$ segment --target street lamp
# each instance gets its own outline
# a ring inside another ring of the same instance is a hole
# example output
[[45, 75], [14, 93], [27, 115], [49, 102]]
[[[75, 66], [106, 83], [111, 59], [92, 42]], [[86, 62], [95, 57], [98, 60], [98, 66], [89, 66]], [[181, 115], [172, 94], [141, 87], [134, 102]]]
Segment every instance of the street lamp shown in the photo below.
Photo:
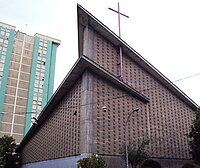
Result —
[[139, 110], [139, 108], [135, 108], [132, 112], [130, 112], [127, 118], [125, 125], [125, 143], [126, 157], [126, 168], [129, 168], [128, 159], [128, 145], [127, 142], [128, 144], [127, 139], [127, 132], [128, 122], [131, 115], [135, 112]]

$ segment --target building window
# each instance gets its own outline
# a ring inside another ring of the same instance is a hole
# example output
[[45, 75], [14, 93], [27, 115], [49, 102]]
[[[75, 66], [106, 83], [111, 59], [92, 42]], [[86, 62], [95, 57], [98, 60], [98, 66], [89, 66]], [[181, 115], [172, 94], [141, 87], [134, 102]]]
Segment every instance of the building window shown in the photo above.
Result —
[[[48, 45], [47, 40], [41, 39], [40, 40], [38, 48], [38, 54], [37, 59], [35, 81], [34, 94], [33, 99], [36, 106], [36, 112], [40, 112], [41, 110], [42, 101], [43, 89], [44, 83], [45, 69], [46, 65], [47, 49]], [[35, 109], [35, 106], [34, 107]]]
[[6, 30], [5, 28], [1, 28], [0, 35], [0, 86], [1, 88], [3, 74], [5, 61], [6, 60], [6, 56], [8, 44], [8, 41], [6, 37], [4, 36], [8, 35], [9, 37], [9, 34], [6, 34]]

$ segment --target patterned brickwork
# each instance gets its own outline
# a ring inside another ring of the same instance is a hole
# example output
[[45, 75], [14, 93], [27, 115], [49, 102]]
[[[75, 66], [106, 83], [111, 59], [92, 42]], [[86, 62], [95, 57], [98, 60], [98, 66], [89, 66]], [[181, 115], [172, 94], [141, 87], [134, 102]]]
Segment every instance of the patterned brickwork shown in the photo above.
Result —
[[102, 66], [110, 72], [115, 76], [118, 76], [119, 74], [119, 54], [115, 47], [107, 40], [102, 38], [102, 36], [95, 32], [94, 35], [94, 61]]
[[[137, 142], [141, 141], [141, 139], [147, 139], [147, 123], [146, 112], [146, 104], [141, 102], [130, 95], [114, 86], [110, 83], [106, 82], [96, 77], [94, 79], [94, 102], [98, 102], [94, 104], [94, 152], [101, 154], [119, 154], [125, 140], [125, 123], [128, 115], [131, 111], [137, 107], [140, 109], [139, 112], [135, 112], [131, 118], [128, 125], [128, 130], [130, 130], [128, 135], [128, 139]], [[105, 112], [102, 111], [102, 107], [105, 105], [107, 107], [107, 111]]]
[[[182, 101], [178, 98], [170, 91], [129, 57], [123, 53], [123, 66], [124, 82], [136, 89], [145, 95], [150, 98], [150, 102], [145, 110], [148, 112], [139, 113], [141, 114], [141, 119], [137, 119], [139, 120], [144, 119], [144, 122], [141, 122], [141, 125], [149, 125], [148, 130], [141, 130], [141, 131], [148, 132], [151, 142], [149, 148], [151, 152], [151, 156], [156, 157], [179, 158], [187, 159], [191, 157], [189, 154], [189, 149], [186, 135], [189, 131], [191, 122], [194, 118], [194, 111], [190, 108]], [[119, 58], [118, 51], [118, 47], [113, 46], [110, 42], [97, 33], [94, 33], [94, 61], [102, 66], [113, 74], [113, 75], [118, 76], [119, 67], [118, 66]], [[114, 101], [121, 102], [117, 104], [116, 109], [124, 109], [123, 105], [122, 99], [127, 99], [123, 98], [121, 99], [117, 99]], [[139, 136], [138, 134], [134, 135], [140, 137], [140, 130], [138, 129]], [[120, 115], [124, 116], [120, 110], [119, 111]], [[132, 128], [137, 130], [136, 126], [131, 127]], [[125, 110], [129, 110], [132, 108], [128, 108]], [[115, 153], [113, 148], [111, 151]], [[124, 102], [129, 100], [123, 100]], [[109, 130], [105, 130], [106, 133]], [[114, 108], [113, 114], [115, 110]], [[123, 130], [123, 126], [121, 129]]]
[[81, 80], [74, 85], [71, 91], [66, 94], [66, 95], [53, 111], [49, 117], [43, 124], [37, 132], [22, 150], [22, 163], [28, 163], [42, 160], [46, 160], [75, 155], [80, 153], [79, 150], [80, 126], [80, 102], [81, 96], [80, 98], [81, 88]]
[[149, 111], [149, 117], [150, 127], [151, 131], [150, 134], [153, 139], [151, 149], [152, 155], [157, 157], [178, 158], [183, 158], [187, 159], [190, 158], [188, 144], [186, 135], [190, 128], [191, 122], [194, 118], [194, 113], [192, 109], [191, 109], [171, 92], [165, 87], [152, 77], [149, 73], [145, 71], [138, 65], [125, 55], [123, 65], [124, 63], [124, 81], [146, 95], [150, 98]]
[[152, 99], [149, 110], [150, 114], [150, 119], [149, 117], [151, 129], [151, 137], [154, 138], [154, 142], [152, 144], [152, 150], [154, 155], [159, 157], [176, 158], [183, 158], [185, 159], [190, 158], [189, 151], [186, 134], [187, 134], [190, 128], [191, 122], [194, 117], [194, 112], [186, 105], [175, 96], [166, 89], [162, 88], [152, 90], [152, 96], [159, 98], [157, 99]]

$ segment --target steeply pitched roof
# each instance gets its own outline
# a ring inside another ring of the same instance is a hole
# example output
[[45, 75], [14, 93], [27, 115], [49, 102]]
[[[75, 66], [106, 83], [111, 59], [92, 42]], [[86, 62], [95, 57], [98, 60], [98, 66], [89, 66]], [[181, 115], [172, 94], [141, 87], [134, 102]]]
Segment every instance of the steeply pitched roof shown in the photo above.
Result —
[[49, 101], [40, 114], [38, 118], [37, 124], [32, 126], [28, 132], [23, 139], [18, 148], [18, 150], [22, 150], [21, 149], [28, 141], [34, 134], [40, 126], [44, 123], [46, 118], [51, 114], [53, 110], [66, 94], [72, 88], [75, 83], [81, 76], [85, 71], [86, 70], [90, 70], [91, 73], [95, 74], [104, 79], [108, 81], [122, 90], [123, 90], [134, 96], [136, 98], [144, 102], [145, 103], [149, 102], [149, 101], [148, 97], [147, 97], [128, 85], [120, 80], [105, 69], [94, 62], [87, 57], [85, 56], [81, 56], [74, 65], [63, 81], [53, 95]]
[[[83, 20], [91, 27], [100, 34], [107, 39], [113, 44], [116, 46], [121, 46], [124, 54], [129, 57], [133, 60], [140, 66], [154, 77], [183, 101], [189, 106], [193, 109], [196, 110], [199, 106], [182, 91], [166, 77], [157, 69], [144, 58], [132, 48], [124, 41], [106, 26], [80, 5], [78, 3], [78, 15], [84, 18], [81, 19]], [[79, 41], [81, 41], [81, 37], [79, 33]], [[78, 28], [80, 29], [80, 25]], [[80, 18], [79, 16], [78, 19]]]

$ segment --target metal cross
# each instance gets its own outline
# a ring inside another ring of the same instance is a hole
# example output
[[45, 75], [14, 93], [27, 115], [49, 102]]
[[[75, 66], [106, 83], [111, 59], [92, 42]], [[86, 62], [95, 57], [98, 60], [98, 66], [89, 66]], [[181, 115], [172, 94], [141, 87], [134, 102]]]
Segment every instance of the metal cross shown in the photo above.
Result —
[[[119, 3], [118, 1], [118, 11], [115, 10], [111, 8], [107, 8], [109, 9], [117, 13], [118, 13], [118, 21], [119, 35], [120, 39], [121, 38], [121, 34], [120, 21], [120, 15], [124, 16], [128, 18], [130, 17], [120, 12], [120, 8]], [[120, 45], [120, 77], [122, 81], [123, 79], [123, 67], [122, 63], [123, 61], [122, 56], [123, 58], [122, 52], [122, 48]]]
[[119, 3], [118, 1], [118, 11], [115, 10], [111, 8], [108, 8], [108, 9], [113, 11], [117, 13], [118, 13], [118, 21], [119, 35], [120, 39], [121, 38], [121, 34], [120, 21], [120, 15], [124, 16], [128, 18], [130, 17], [120, 12], [120, 8]]

